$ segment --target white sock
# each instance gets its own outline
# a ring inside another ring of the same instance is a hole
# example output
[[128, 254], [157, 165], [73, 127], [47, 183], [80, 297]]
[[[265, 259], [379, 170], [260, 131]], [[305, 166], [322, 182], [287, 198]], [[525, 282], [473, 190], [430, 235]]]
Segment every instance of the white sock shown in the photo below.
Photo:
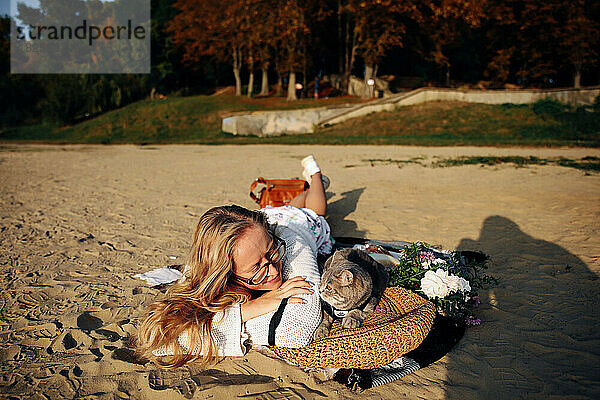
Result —
[[318, 172], [322, 172], [318, 165], [313, 155], [312, 154], [302, 159], [301, 163], [304, 169], [303, 175], [305, 176], [309, 176], [309, 177]]

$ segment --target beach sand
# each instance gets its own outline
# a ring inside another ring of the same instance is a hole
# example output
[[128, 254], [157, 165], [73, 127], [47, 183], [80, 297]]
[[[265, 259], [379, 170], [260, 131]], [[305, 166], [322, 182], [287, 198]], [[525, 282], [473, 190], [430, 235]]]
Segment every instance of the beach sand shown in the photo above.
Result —
[[[175, 389], [193, 391], [196, 399], [247, 398], [275, 399], [354, 398], [358, 395], [316, 372], [306, 372], [253, 349], [243, 358], [229, 358], [205, 371], [193, 366], [160, 374], [152, 364], [140, 365], [122, 360], [123, 338], [135, 331], [145, 307], [161, 293], [131, 276], [164, 265], [184, 263], [197, 218], [211, 206], [233, 203], [255, 209], [247, 191], [255, 177], [287, 178], [300, 176], [299, 159], [313, 152], [326, 175], [330, 177], [328, 218], [334, 235], [393, 240], [424, 241], [450, 249], [484, 250], [491, 258], [489, 273], [500, 279], [498, 286], [481, 292], [481, 326], [470, 328], [456, 347], [441, 360], [398, 381], [363, 392], [360, 397], [379, 399], [417, 398], [438, 399], [600, 399], [600, 174], [587, 175], [580, 170], [556, 166], [517, 168], [511, 165], [437, 168], [372, 161], [377, 159], [444, 158], [465, 155], [511, 155], [577, 158], [600, 155], [600, 149], [454, 148], [380, 146], [67, 146], [3, 145], [0, 149], [0, 265], [2, 269], [0, 292], [0, 398], [97, 398], [150, 399], [185, 398]], [[163, 384], [164, 390], [150, 389], [149, 380]]]

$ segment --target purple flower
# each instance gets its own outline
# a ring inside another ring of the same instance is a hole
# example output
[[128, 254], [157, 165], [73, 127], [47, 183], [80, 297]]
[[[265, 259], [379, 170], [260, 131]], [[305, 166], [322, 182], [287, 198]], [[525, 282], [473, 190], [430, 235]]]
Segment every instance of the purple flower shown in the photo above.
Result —
[[479, 296], [474, 296], [470, 299], [474, 302], [474, 306], [478, 306], [481, 302]]
[[473, 326], [480, 325], [482, 321], [481, 320], [481, 319], [476, 318], [472, 317], [468, 317], [465, 322], [469, 326]]
[[422, 262], [427, 261], [431, 262], [435, 260], [435, 257], [433, 253], [429, 251], [419, 251], [419, 261]]

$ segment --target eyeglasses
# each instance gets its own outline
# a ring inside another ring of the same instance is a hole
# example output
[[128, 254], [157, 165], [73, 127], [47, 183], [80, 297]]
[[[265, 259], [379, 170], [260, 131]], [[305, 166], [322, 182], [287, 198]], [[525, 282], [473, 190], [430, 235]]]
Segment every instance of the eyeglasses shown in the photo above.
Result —
[[267, 259], [267, 263], [264, 264], [251, 278], [241, 277], [235, 274], [234, 277], [240, 281], [249, 285], [258, 285], [264, 282], [268, 276], [268, 274], [271, 264], [277, 268], [276, 264], [281, 261], [285, 253], [285, 242], [276, 236], [270, 233], [270, 235], [273, 241], [273, 246], [271, 247], [276, 249], [267, 252], [264, 257]]

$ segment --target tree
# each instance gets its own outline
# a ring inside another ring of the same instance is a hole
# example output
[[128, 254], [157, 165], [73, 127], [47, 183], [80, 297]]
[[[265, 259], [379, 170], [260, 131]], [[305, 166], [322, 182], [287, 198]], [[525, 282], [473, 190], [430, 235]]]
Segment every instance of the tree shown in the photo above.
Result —
[[600, 32], [593, 16], [594, 1], [578, 0], [567, 2], [559, 0], [547, 0], [543, 2], [535, 0], [488, 0], [487, 7], [486, 35], [492, 56], [484, 75], [502, 83], [514, 75], [523, 83], [546, 83], [555, 80], [559, 72], [567, 68], [571, 70], [574, 87], [579, 87], [583, 66], [592, 65], [597, 58], [597, 49]]
[[206, 0], [199, 2], [192, 0], [178, 0], [173, 6], [180, 11], [167, 25], [166, 31], [171, 34], [175, 44], [183, 48], [183, 61], [187, 63], [199, 62], [202, 56], [209, 55], [214, 56], [218, 61], [227, 62], [232, 65], [236, 86], [236, 95], [241, 95], [241, 79], [240, 74], [242, 65], [244, 48], [247, 44], [249, 27], [250, 22], [247, 13], [248, 0], [234, 0], [225, 2], [218, 0]]
[[[147, 75], [139, 74], [52, 74], [24, 75], [7, 73], [0, 78], [0, 91], [3, 95], [0, 107], [6, 124], [15, 125], [30, 119], [40, 121], [54, 121], [62, 123], [73, 123], [83, 116], [107, 111], [124, 105], [141, 98], [147, 93]], [[18, 7], [18, 20], [23, 24], [37, 26], [76, 26], [81, 23], [81, 18], [92, 16], [97, 24], [104, 22], [108, 25], [115, 21], [115, 14], [122, 10], [121, 6], [133, 4], [122, 0], [111, 3], [64, 0], [40, 0], [38, 7], [31, 7], [21, 2]], [[77, 66], [82, 59], [89, 60], [77, 53], [76, 48], [71, 42], [57, 49], [52, 57], [40, 56], [36, 51], [25, 55], [23, 51], [15, 51], [10, 55], [24, 61], [31, 60], [43, 63], [49, 72], [55, 72], [60, 68]], [[109, 64], [116, 65], [121, 63], [119, 56], [120, 52], [110, 48], [106, 42], [95, 43], [92, 58], [96, 60], [96, 66], [101, 68]], [[135, 51], [136, 47], [123, 42], [124, 49]], [[8, 57], [1, 59], [6, 61], [6, 72], [8, 72]], [[3, 25], [1, 38], [5, 38]], [[131, 15], [123, 11], [122, 15]], [[3, 22], [9, 23], [8, 17]]]
[[425, 58], [432, 61], [444, 70], [444, 78], [446, 86], [450, 86], [450, 74], [451, 64], [447, 51], [452, 45], [456, 44], [458, 39], [466, 34], [466, 31], [479, 26], [484, 13], [483, 4], [483, 0], [443, 0], [440, 2], [427, 2], [428, 11], [422, 22], [422, 26], [425, 33], [430, 44], [430, 48]]
[[278, 67], [279, 73], [285, 73], [289, 74], [287, 100], [292, 101], [297, 99], [296, 90], [296, 72], [302, 68], [303, 62], [303, 56], [305, 58], [306, 40], [310, 32], [305, 18], [306, 4], [301, 0], [284, 0], [279, 2], [276, 31], [279, 38], [276, 45], [276, 50], [278, 53]]
[[[351, 71], [357, 54], [361, 56], [365, 63], [365, 72], [364, 77], [365, 87], [369, 87], [366, 83], [376, 76], [376, 64], [380, 62], [389, 48], [393, 46], [402, 46], [405, 29], [405, 25], [402, 21], [402, 17], [409, 15], [413, 18], [419, 18], [419, 12], [415, 2], [410, 1], [402, 2], [390, 0], [349, 0], [346, 4], [345, 8], [353, 22], [353, 31], [351, 35], [351, 25], [347, 23], [346, 37], [348, 42], [352, 35], [351, 46], [346, 58], [346, 72], [348, 76]], [[369, 97], [373, 94], [368, 90], [364, 93], [364, 97]]]
[[483, 21], [482, 35], [484, 36], [487, 43], [487, 49], [490, 57], [483, 75], [498, 84], [507, 82], [513, 74], [514, 66], [516, 62], [520, 27], [520, 13], [518, 6], [523, 2], [520, 0], [488, 0], [485, 10], [485, 17]]
[[562, 15], [565, 17], [564, 28], [559, 32], [562, 37], [560, 43], [560, 52], [563, 60], [567, 60], [572, 67], [573, 73], [573, 86], [578, 89], [581, 85], [581, 76], [584, 65], [588, 65], [596, 61], [598, 55], [596, 50], [599, 43], [600, 31], [597, 20], [596, 23], [590, 16], [590, 10], [591, 6], [589, 1], [581, 0], [572, 0], [563, 4], [565, 11]]
[[275, 0], [254, 0], [249, 7], [248, 12], [253, 23], [249, 32], [248, 47], [248, 63], [251, 81], [254, 77], [253, 70], [255, 66], [259, 66], [262, 73], [260, 95], [265, 96], [269, 93], [268, 73], [269, 67], [272, 63], [273, 51], [278, 41], [277, 24], [278, 12], [277, 10], [279, 2]]
[[172, 6], [175, 0], [152, 0], [151, 5], [152, 9], [151, 34], [151, 82], [152, 88], [156, 88], [160, 93], [164, 93], [176, 86], [177, 82], [180, 78], [181, 72], [176, 70], [179, 57], [170, 37], [164, 33], [165, 26], [173, 17], [177, 12]]

